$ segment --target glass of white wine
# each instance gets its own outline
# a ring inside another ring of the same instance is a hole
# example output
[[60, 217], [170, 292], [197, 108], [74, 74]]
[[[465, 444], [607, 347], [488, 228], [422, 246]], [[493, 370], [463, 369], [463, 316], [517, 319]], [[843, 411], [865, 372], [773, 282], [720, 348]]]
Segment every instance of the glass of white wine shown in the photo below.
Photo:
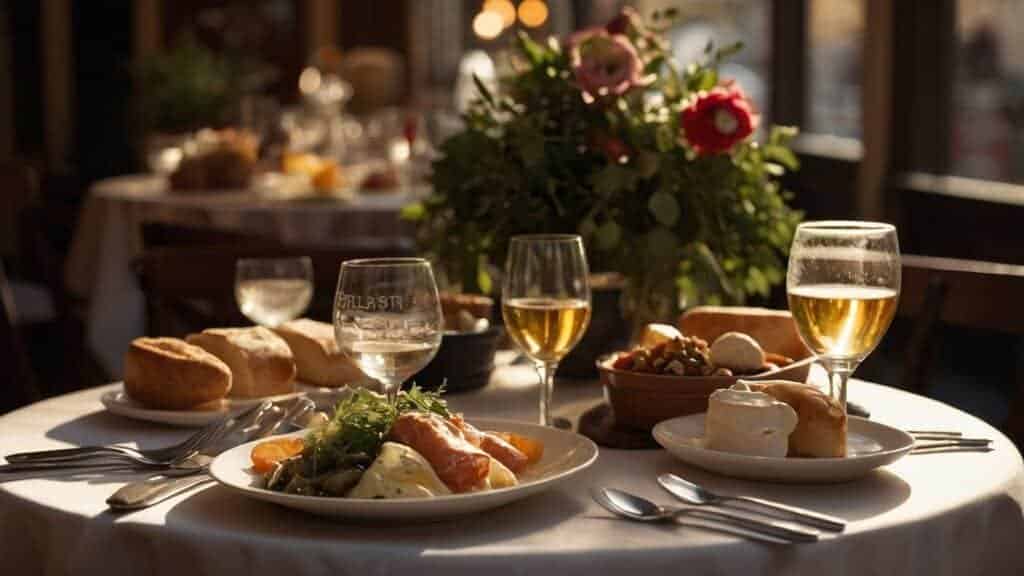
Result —
[[787, 280], [788, 302], [802, 340], [816, 355], [829, 376], [829, 392], [846, 411], [847, 379], [863, 359], [871, 353], [887, 331], [895, 314], [901, 285], [901, 266], [896, 229], [891, 224], [854, 221], [820, 221], [802, 223], [797, 229], [790, 252]]
[[588, 266], [581, 237], [577, 235], [524, 235], [511, 238], [506, 264], [502, 293], [502, 311], [506, 329], [517, 346], [535, 363], [540, 379], [540, 424], [552, 426], [550, 410], [554, 376], [558, 363], [581, 339], [589, 323], [591, 306]]
[[295, 258], [263, 258], [239, 259], [236, 263], [235, 297], [240, 310], [247, 318], [260, 325], [273, 327], [298, 317], [307, 310], [313, 295], [313, 272], [311, 259], [307, 257]]
[[393, 402], [402, 383], [425, 367], [436, 353], [441, 343], [443, 331], [443, 317], [436, 283], [430, 262], [417, 258], [377, 258], [345, 261], [341, 265], [334, 307], [334, 324], [336, 340], [340, 348], [367, 375], [381, 382], [388, 399]]

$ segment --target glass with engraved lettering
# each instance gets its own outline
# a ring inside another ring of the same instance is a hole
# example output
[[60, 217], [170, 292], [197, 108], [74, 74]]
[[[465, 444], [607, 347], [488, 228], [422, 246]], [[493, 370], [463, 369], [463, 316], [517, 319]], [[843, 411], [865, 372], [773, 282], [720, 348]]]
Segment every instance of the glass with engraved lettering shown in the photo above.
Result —
[[367, 375], [381, 382], [389, 399], [394, 401], [402, 382], [418, 372], [432, 359], [440, 345], [443, 331], [443, 318], [436, 284], [430, 262], [417, 258], [381, 258], [353, 260], [342, 263], [339, 276], [334, 309], [334, 323], [336, 340], [340, 348]]

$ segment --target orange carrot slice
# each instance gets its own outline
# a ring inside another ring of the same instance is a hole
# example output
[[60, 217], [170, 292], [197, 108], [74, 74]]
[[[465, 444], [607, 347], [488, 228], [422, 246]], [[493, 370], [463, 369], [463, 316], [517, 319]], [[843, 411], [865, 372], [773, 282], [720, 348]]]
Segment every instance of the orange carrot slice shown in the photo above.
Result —
[[258, 473], [264, 474], [273, 470], [276, 463], [299, 454], [304, 448], [304, 441], [300, 438], [283, 438], [263, 442], [255, 446], [251, 452], [251, 459], [253, 463], [253, 470]]

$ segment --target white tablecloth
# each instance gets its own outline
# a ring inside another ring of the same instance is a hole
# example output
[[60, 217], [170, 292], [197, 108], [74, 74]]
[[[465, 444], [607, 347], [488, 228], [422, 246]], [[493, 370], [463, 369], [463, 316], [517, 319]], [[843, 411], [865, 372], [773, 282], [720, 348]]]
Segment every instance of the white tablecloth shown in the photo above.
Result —
[[[895, 426], [958, 429], [967, 434], [995, 438], [994, 452], [912, 455], [861, 480], [841, 485], [780, 485], [728, 479], [687, 467], [660, 450], [630, 451], [603, 449], [595, 466], [574, 483], [485, 514], [432, 524], [354, 524], [318, 518], [245, 498], [213, 484], [144, 510], [120, 515], [107, 511], [103, 502], [125, 479], [30, 479], [0, 483], [0, 555], [5, 569], [28, 574], [181, 574], [359, 575], [400, 573], [457, 575], [504, 574], [628, 574], [947, 575], [1024, 573], [1024, 468], [1019, 453], [1003, 435], [983, 422], [943, 404], [886, 387], [854, 381], [849, 396], [873, 410], [875, 419]], [[613, 518], [589, 499], [588, 488], [597, 485], [619, 486], [668, 504], [671, 499], [656, 486], [655, 474], [672, 471], [716, 488], [770, 498], [850, 519], [847, 532], [812, 545], [777, 547], [684, 526], [638, 524]], [[154, 446], [182, 436], [183, 432], [126, 420], [103, 412], [98, 399], [105, 387], [61, 397], [0, 417], [0, 454], [85, 443], [125, 441]], [[534, 418], [536, 389], [532, 368], [502, 367], [485, 390], [449, 397], [452, 405], [470, 415]], [[558, 384], [554, 398], [560, 413], [577, 413], [600, 398], [597, 384]]]
[[399, 221], [400, 208], [411, 201], [410, 193], [360, 195], [347, 202], [313, 201], [285, 201], [270, 199], [257, 193], [168, 194], [164, 178], [148, 175], [130, 175], [99, 181], [91, 188], [80, 215], [65, 270], [66, 283], [71, 293], [88, 299], [87, 340], [106, 369], [117, 378], [120, 374], [123, 353], [132, 339], [142, 335], [144, 330], [144, 300], [131, 267], [132, 260], [142, 252], [141, 223], [150, 221], [234, 230], [275, 238], [286, 244], [309, 245], [378, 244], [412, 236], [411, 224]]

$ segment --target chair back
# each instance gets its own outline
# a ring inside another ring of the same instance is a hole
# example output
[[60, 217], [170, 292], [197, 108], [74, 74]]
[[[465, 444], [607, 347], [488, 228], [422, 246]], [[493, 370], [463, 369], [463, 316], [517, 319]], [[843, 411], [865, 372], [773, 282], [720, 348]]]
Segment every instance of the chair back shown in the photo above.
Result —
[[[1024, 334], [1024, 307], [1020, 303], [1024, 290], [1024, 267], [990, 262], [909, 255], [904, 255], [899, 315], [911, 319], [911, 332], [903, 355], [903, 386], [913, 391], [923, 393], [927, 391], [931, 368], [938, 359], [938, 340], [944, 326], [999, 333], [1018, 338]], [[1017, 363], [1011, 367], [1015, 376], [1015, 395], [1010, 404], [1010, 415], [1004, 429], [1020, 445], [1024, 445], [1024, 361], [1020, 358], [993, 359]], [[1018, 350], [1024, 343], [1018, 342]]]
[[146, 300], [147, 320], [147, 334], [154, 336], [180, 336], [209, 327], [249, 325], [251, 321], [242, 316], [236, 304], [234, 290], [236, 261], [242, 258], [280, 258], [310, 256], [313, 266], [314, 297], [306, 316], [330, 322], [336, 284], [341, 262], [351, 259], [412, 255], [412, 251], [401, 244], [376, 248], [346, 248], [304, 247], [283, 245], [268, 238], [210, 229], [190, 229], [174, 226], [162, 225], [144, 227], [144, 240], [152, 243], [136, 262], [136, 271]]
[[0, 414], [41, 399], [41, 395], [37, 387], [31, 365], [15, 323], [16, 310], [3, 264], [0, 261], [0, 366], [4, 366], [0, 373]]

